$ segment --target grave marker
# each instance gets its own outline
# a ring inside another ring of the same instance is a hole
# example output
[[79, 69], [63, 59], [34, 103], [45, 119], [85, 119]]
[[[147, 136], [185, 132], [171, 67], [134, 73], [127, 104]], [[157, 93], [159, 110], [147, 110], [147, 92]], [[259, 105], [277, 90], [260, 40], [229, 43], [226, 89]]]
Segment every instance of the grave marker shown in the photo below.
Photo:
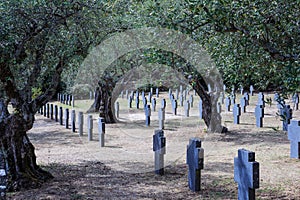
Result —
[[292, 120], [292, 108], [291, 110], [290, 105], [284, 105], [284, 107], [280, 109], [280, 114], [282, 118], [283, 130], [283, 131], [287, 131], [288, 129], [288, 123], [289, 125], [291, 118]]
[[145, 119], [146, 117], [145, 122], [146, 126], [150, 126], [150, 124], [151, 110], [150, 105], [146, 105], [145, 108]]
[[248, 106], [249, 105], [250, 97], [247, 91], [246, 93], [245, 91], [244, 96], [245, 100], [246, 98], [246, 106]]
[[65, 126], [67, 130], [69, 127], [69, 110], [67, 107], [65, 110]]
[[128, 108], [132, 108], [132, 98], [133, 97], [129, 96], [128, 101]]
[[296, 120], [292, 120], [290, 124], [288, 126], [288, 138], [290, 141], [290, 158], [293, 158], [300, 159], [300, 121]]
[[92, 115], [88, 115], [87, 121], [88, 129], [88, 141], [92, 141], [93, 139], [93, 119]]
[[225, 100], [225, 111], [230, 112], [230, 108], [231, 102], [230, 97], [226, 97]]
[[250, 85], [250, 95], [253, 96], [254, 89], [253, 85]]
[[299, 97], [298, 93], [295, 93], [292, 98], [294, 104], [293, 108], [294, 110], [298, 110], [299, 106]]
[[156, 98], [160, 97], [159, 96], [159, 90], [160, 89], [156, 88]]
[[151, 103], [152, 95], [152, 93], [150, 91], [148, 94], [148, 102]]
[[162, 130], [155, 130], [155, 134], [153, 136], [153, 149], [155, 158], [154, 159], [155, 169], [155, 173], [160, 175], [164, 175], [164, 154], [166, 154], [166, 139], [164, 136], [164, 131]]
[[234, 104], [233, 108], [233, 112], [234, 124], [239, 124], [240, 122], [241, 109], [239, 104]]
[[190, 105], [188, 100], [185, 101], [184, 109], [185, 113], [185, 117], [189, 117], [189, 115]]
[[180, 93], [179, 102], [179, 103], [182, 108], [184, 99], [183, 94], [181, 94]]
[[83, 112], [79, 112], [78, 117], [78, 122], [79, 132], [79, 136], [83, 136], [83, 122], [84, 124], [83, 116]]
[[187, 147], [186, 160], [186, 164], [188, 164], [188, 183], [190, 190], [194, 191], [200, 191], [201, 179], [201, 171], [204, 167], [204, 150], [201, 146], [201, 142], [200, 138], [192, 138], [189, 140], [189, 144]]
[[259, 163], [255, 161], [255, 153], [244, 149], [239, 149], [238, 152], [238, 157], [234, 157], [234, 181], [238, 183], [238, 200], [255, 200], [255, 189], [259, 188]]
[[139, 94], [137, 90], [136, 93], [136, 108], [139, 109]]
[[47, 118], [50, 118], [50, 104], [48, 103], [46, 104], [47, 112]]
[[98, 127], [99, 139], [100, 147], [104, 147], [105, 143], [105, 122], [104, 118], [99, 117], [98, 120]]
[[164, 108], [165, 110], [166, 106], [166, 101], [167, 100], [163, 99], [161, 101], [161, 108]]
[[264, 94], [261, 92], [259, 92], [258, 97], [258, 101], [257, 105], [263, 105], [261, 106], [265, 107]]
[[162, 129], [160, 130], [164, 129], [164, 125], [165, 115], [165, 109], [163, 108], [159, 108], [158, 112], [158, 116], [159, 120], [158, 119], [159, 123], [159, 129]]
[[219, 101], [217, 104], [217, 113], [219, 113], [220, 115], [222, 108], [221, 103]]
[[61, 107], [60, 106], [59, 111], [60, 125], [63, 125], [63, 108]]
[[191, 109], [193, 106], [193, 102], [194, 100], [193, 95], [190, 95], [190, 96], [189, 100], [190, 104]]
[[58, 106], [56, 104], [54, 107], [55, 119], [55, 121], [58, 122]]
[[203, 119], [203, 102], [201, 98], [200, 97], [198, 106], [199, 110], [199, 118], [202, 119]]
[[152, 109], [155, 113], [156, 109], [156, 98], [152, 98]]
[[178, 100], [174, 99], [172, 101], [172, 110], [174, 115], [177, 115], [177, 101]]
[[50, 104], [50, 119], [53, 120], [53, 113], [54, 115], [53, 111], [54, 112], [53, 108], [53, 104]]
[[72, 110], [71, 115], [71, 122], [72, 132], [75, 132], [76, 128], [75, 126], [76, 118], [76, 114], [75, 110]]
[[242, 97], [240, 100], [241, 111], [244, 113], [246, 113], [246, 111], [247, 101], [245, 97]]
[[261, 105], [256, 105], [255, 111], [256, 123], [256, 127], [263, 127], [263, 123], [264, 111], [264, 107]]
[[47, 109], [46, 105], [43, 105], [44, 111], [44, 117], [48, 116], [47, 115]]

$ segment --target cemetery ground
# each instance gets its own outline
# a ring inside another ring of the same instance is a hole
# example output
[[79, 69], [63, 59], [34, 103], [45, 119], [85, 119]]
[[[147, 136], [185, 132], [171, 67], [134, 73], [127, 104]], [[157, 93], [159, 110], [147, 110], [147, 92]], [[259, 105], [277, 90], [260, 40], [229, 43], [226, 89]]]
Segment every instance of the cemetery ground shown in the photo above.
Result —
[[[93, 141], [88, 142], [86, 123], [87, 114], [84, 115], [84, 135], [80, 136], [56, 122], [37, 113], [33, 130], [29, 131], [29, 136], [35, 147], [38, 163], [53, 174], [55, 178], [36, 189], [8, 194], [8, 199], [237, 199], [237, 186], [233, 178], [233, 162], [239, 148], [244, 148], [255, 152], [256, 159], [260, 164], [260, 188], [256, 190], [256, 199], [300, 199], [300, 161], [296, 159], [290, 159], [290, 146], [286, 132], [282, 131], [282, 123], [276, 115], [277, 109], [274, 103], [271, 107], [266, 104], [263, 128], [256, 128], [254, 112], [257, 96], [250, 97], [250, 104], [247, 108], [247, 113], [242, 113], [239, 125], [234, 125], [232, 112], [225, 112], [222, 105], [222, 115], [223, 123], [230, 131], [225, 134], [207, 134], [204, 122], [198, 118], [198, 104], [199, 96], [195, 97], [194, 106], [191, 110], [190, 117], [184, 117], [183, 109], [179, 105], [177, 117], [172, 114], [170, 102], [165, 93], [164, 96], [167, 101], [165, 128], [166, 145], [165, 166], [165, 176], [154, 175], [154, 154], [152, 150], [152, 138], [154, 130], [158, 128], [158, 121], [157, 112], [152, 112], [150, 128], [145, 126], [145, 117], [143, 109], [131, 108], [127, 108], [127, 100], [119, 98], [120, 106], [120, 123], [106, 125], [105, 146], [101, 148], [98, 141], [98, 135], [97, 122], [98, 114], [93, 114], [94, 122]], [[195, 193], [189, 190], [187, 181], [186, 148], [190, 137], [201, 137], [204, 153], [204, 168], [201, 172], [201, 191]], [[86, 100], [79, 100], [75, 104], [76, 114], [91, 105], [92, 101]], [[294, 111], [294, 119], [300, 119], [300, 111]], [[157, 100], [157, 109], [160, 105], [160, 100]], [[52, 102], [62, 106], [58, 102]], [[273, 98], [273, 94], [268, 95]]]

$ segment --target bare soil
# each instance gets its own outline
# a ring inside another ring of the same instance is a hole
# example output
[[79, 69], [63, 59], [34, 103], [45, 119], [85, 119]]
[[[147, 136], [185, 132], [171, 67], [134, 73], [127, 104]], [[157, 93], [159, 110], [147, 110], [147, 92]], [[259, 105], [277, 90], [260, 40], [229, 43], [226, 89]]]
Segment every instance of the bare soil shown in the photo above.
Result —
[[[158, 128], [157, 113], [152, 111], [151, 124], [150, 128], [144, 125], [144, 113], [142, 109], [127, 109], [127, 100], [119, 98], [120, 106], [120, 124], [106, 124], [105, 147], [100, 147], [97, 134], [97, 114], [94, 114], [94, 132], [93, 141], [88, 141], [86, 123], [82, 137], [54, 121], [37, 114], [34, 128], [29, 132], [29, 136], [35, 147], [38, 163], [45, 169], [51, 172], [55, 178], [36, 189], [13, 193], [9, 193], [7, 199], [143, 199], [237, 199], [237, 185], [233, 179], [233, 160], [237, 155], [237, 149], [244, 148], [256, 152], [256, 159], [260, 164], [260, 188], [256, 190], [256, 199], [300, 199], [300, 160], [289, 158], [290, 145], [286, 132], [281, 131], [282, 127], [280, 119], [276, 115], [276, 105], [266, 106], [265, 111], [264, 128], [255, 128], [254, 106], [257, 100], [257, 95], [251, 98], [247, 112], [242, 114], [239, 125], [233, 125], [232, 113], [222, 112], [223, 122], [228, 128], [229, 132], [225, 134], [206, 134], [206, 128], [202, 120], [198, 116], [198, 98], [197, 96], [189, 118], [184, 117], [182, 108], [178, 107], [178, 116], [171, 114], [170, 102], [167, 100], [167, 108], [165, 128], [165, 134], [167, 141], [165, 160], [165, 176], [154, 175], [154, 164], [152, 146], [152, 137], [154, 130]], [[205, 151], [205, 162], [202, 178], [201, 192], [192, 192], [188, 189], [186, 157], [186, 147], [190, 137], [200, 137]], [[77, 102], [75, 109], [77, 111], [85, 109], [91, 105], [91, 101], [82, 100]], [[294, 111], [294, 119], [300, 120], [300, 111]], [[52, 102], [60, 105], [58, 102]]]

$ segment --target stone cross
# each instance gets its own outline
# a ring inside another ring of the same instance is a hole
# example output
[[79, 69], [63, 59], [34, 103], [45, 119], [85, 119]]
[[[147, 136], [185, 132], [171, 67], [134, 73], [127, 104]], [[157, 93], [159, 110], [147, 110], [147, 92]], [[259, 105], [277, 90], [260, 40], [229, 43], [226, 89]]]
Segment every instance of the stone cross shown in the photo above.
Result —
[[115, 112], [116, 118], [119, 118], [119, 102], [115, 102]]
[[245, 97], [242, 97], [240, 100], [241, 111], [244, 113], [246, 113], [246, 111], [247, 101]]
[[47, 114], [47, 118], [50, 118], [50, 104], [48, 103], [46, 104]]
[[261, 106], [265, 107], [264, 94], [261, 92], [259, 92], [258, 96], [258, 100], [257, 105], [263, 105]]
[[226, 97], [225, 100], [225, 111], [230, 112], [230, 108], [231, 102], [230, 97]]
[[182, 108], [184, 99], [183, 94], [181, 94], [180, 93], [179, 100], [179, 104]]
[[145, 97], [145, 93], [146, 92], [142, 91], [142, 101]]
[[201, 179], [201, 169], [203, 169], [204, 165], [204, 150], [201, 146], [201, 142], [200, 138], [192, 138], [189, 140], [189, 144], [187, 147], [186, 159], [186, 163], [188, 166], [188, 183], [190, 190], [194, 191], [200, 191]]
[[171, 99], [172, 89], [170, 88], [168, 93], [169, 99]]
[[92, 141], [93, 139], [93, 116], [92, 115], [88, 115], [87, 121], [88, 131], [88, 141]]
[[185, 101], [184, 109], [185, 113], [185, 117], [189, 117], [190, 104], [188, 100]]
[[99, 139], [100, 147], [104, 147], [105, 143], [105, 122], [104, 118], [99, 117], [98, 120], [98, 129]]
[[283, 119], [282, 118], [283, 126], [283, 131], [287, 131], [288, 129], [288, 123], [289, 125], [291, 118], [292, 120], [292, 108], [291, 110], [290, 105], [283, 105], [285, 106], [280, 109], [280, 114]]
[[292, 120], [290, 124], [288, 126], [288, 138], [290, 141], [290, 156], [291, 158], [295, 158], [300, 159], [300, 121], [298, 120]]
[[83, 116], [83, 112], [79, 112], [78, 117], [78, 122], [79, 132], [79, 136], [83, 136], [83, 122], [84, 124]]
[[136, 93], [136, 108], [139, 109], [139, 94], [137, 90]]
[[234, 105], [235, 103], [235, 99], [236, 97], [234, 93], [233, 95], [232, 93], [231, 97], [230, 101], [231, 99], [231, 104]]
[[177, 101], [178, 100], [174, 99], [172, 101], [172, 110], [174, 115], [177, 115]]
[[145, 108], [145, 119], [146, 117], [145, 122], [146, 126], [150, 126], [150, 124], [151, 110], [150, 105], [146, 105]]
[[165, 115], [165, 109], [163, 108], [159, 108], [158, 113], [159, 125], [159, 129], [164, 129], [164, 125]]
[[71, 122], [72, 132], [75, 132], [76, 128], [75, 126], [76, 120], [76, 114], [75, 110], [72, 110], [71, 115]]
[[61, 106], [59, 109], [59, 113], [60, 125], [63, 125], [63, 109]]
[[193, 106], [193, 102], [194, 100], [193, 95], [190, 95], [190, 96], [189, 100], [190, 104], [191, 109]]
[[154, 161], [155, 167], [155, 173], [160, 175], [164, 175], [164, 154], [166, 154], [166, 139], [164, 136], [164, 131], [162, 130], [155, 130], [155, 134], [153, 136], [153, 149], [155, 157], [155, 163]]
[[46, 117], [47, 113], [47, 106], [46, 105], [42, 106], [44, 107], [44, 117]]
[[132, 108], [132, 97], [130, 95], [127, 100], [128, 100], [128, 108]]
[[58, 107], [56, 104], [54, 107], [55, 121], [58, 122]]
[[247, 91], [246, 93], [245, 91], [244, 96], [245, 100], [246, 98], [246, 106], [248, 106], [249, 105], [250, 97]]
[[148, 102], [151, 103], [152, 95], [152, 93], [150, 91], [148, 94]]
[[72, 102], [72, 106], [74, 109], [75, 105], [75, 99], [74, 95], [71, 96]]
[[240, 94], [243, 95], [243, 90], [244, 92], [243, 86], [240, 86]]
[[253, 85], [250, 85], [250, 95], [253, 96], [254, 89]]
[[259, 163], [255, 161], [255, 153], [244, 149], [239, 149], [238, 152], [238, 157], [234, 157], [234, 181], [238, 183], [238, 200], [255, 200], [255, 189], [259, 188]]
[[293, 100], [294, 105], [293, 108], [294, 110], [298, 110], [299, 106], [299, 97], [298, 93], [295, 93], [292, 98]]
[[234, 124], [239, 124], [240, 122], [241, 109], [239, 104], [234, 104], [233, 108], [233, 112]]
[[255, 111], [256, 123], [256, 127], [263, 127], [263, 123], [264, 111], [264, 107], [261, 105], [256, 105]]
[[7, 179], [6, 164], [5, 153], [2, 152], [2, 149], [0, 152], [0, 198], [1, 200], [5, 200], [6, 198]]
[[203, 102], [201, 98], [200, 97], [198, 106], [199, 110], [199, 118], [202, 119], [203, 119]]
[[52, 108], [54, 108], [52, 103], [51, 105], [50, 103], [50, 119], [53, 120], [54, 109]]
[[152, 109], [155, 113], [156, 109], [156, 98], [152, 98]]
[[69, 110], [67, 107], [65, 110], [65, 126], [67, 130], [69, 127]]
[[161, 101], [161, 108], [164, 108], [165, 110], [166, 106], [166, 101], [167, 100], [163, 99]]

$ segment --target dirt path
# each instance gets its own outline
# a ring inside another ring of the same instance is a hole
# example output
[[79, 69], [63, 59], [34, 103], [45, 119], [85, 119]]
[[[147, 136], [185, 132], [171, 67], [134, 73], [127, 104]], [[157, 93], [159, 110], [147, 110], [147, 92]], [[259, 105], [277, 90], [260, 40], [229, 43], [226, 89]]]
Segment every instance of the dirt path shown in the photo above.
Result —
[[[57, 123], [38, 115], [34, 127], [29, 134], [31, 140], [36, 148], [38, 162], [55, 176], [54, 180], [45, 184], [39, 189], [20, 192], [8, 195], [8, 199], [200, 199], [237, 199], [237, 186], [233, 179], [233, 159], [237, 154], [238, 148], [244, 148], [256, 152], [256, 159], [260, 164], [260, 187], [257, 191], [257, 199], [300, 199], [300, 160], [289, 159], [289, 143], [285, 132], [280, 131], [281, 123], [276, 117], [276, 106], [266, 107], [264, 123], [265, 128], [255, 128], [254, 108], [256, 97], [253, 97], [247, 113], [242, 115], [240, 125], [232, 125], [232, 113], [222, 113], [224, 124], [229, 128], [230, 132], [226, 134], [206, 134], [203, 121], [198, 119], [198, 109], [196, 103], [191, 111], [191, 117], [187, 118], [183, 117], [183, 110], [179, 107], [178, 116], [171, 115], [171, 109], [167, 107], [165, 135], [167, 139], [167, 153], [165, 157], [165, 176], [154, 175], [153, 170], [152, 136], [157, 124], [157, 112], [152, 112], [151, 127], [145, 127], [143, 110], [127, 109], [125, 99], [119, 99], [120, 105], [120, 123], [106, 125], [105, 148], [100, 148], [97, 136], [97, 129], [95, 128], [93, 140], [88, 143], [86, 129], [83, 137], [79, 137], [77, 133], [73, 133]], [[190, 137], [201, 137], [205, 151], [205, 168], [202, 172], [202, 191], [198, 193], [189, 192], [187, 185], [187, 167], [185, 163], [186, 146]], [[296, 111], [294, 115], [296, 119], [300, 119], [300, 112]], [[96, 122], [97, 115], [94, 115], [94, 128], [97, 127]]]

